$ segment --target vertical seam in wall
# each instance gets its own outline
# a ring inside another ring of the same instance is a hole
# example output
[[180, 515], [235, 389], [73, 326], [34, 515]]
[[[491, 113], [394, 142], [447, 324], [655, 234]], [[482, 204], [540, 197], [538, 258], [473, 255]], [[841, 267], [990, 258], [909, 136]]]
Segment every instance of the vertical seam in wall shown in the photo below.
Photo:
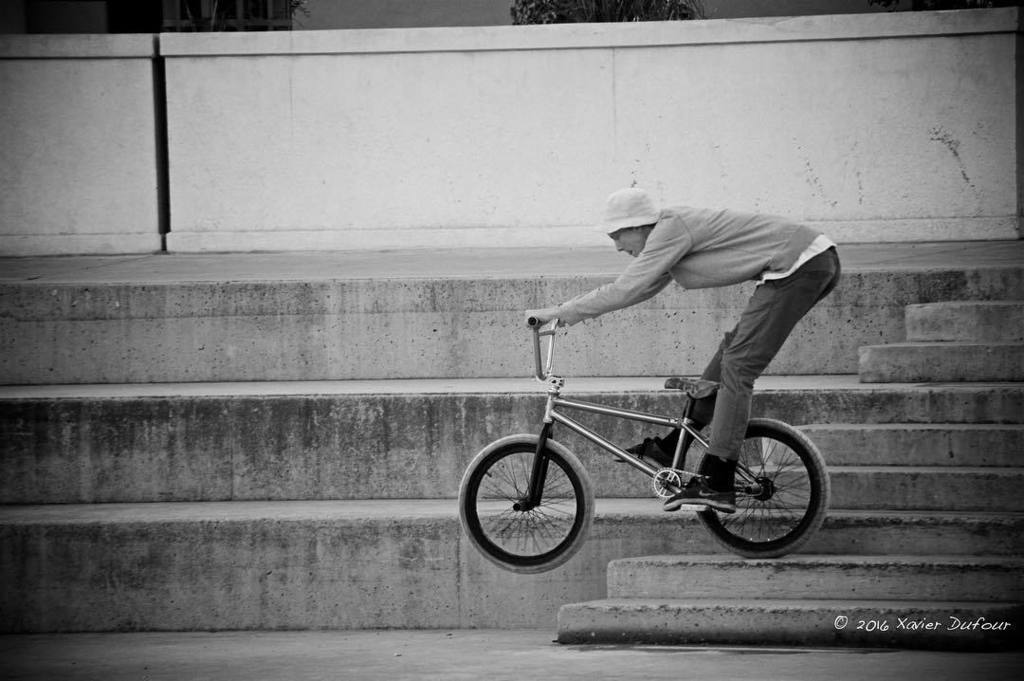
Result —
[[1014, 57], [1015, 104], [1014, 108], [1016, 139], [1016, 166], [1015, 170], [1017, 186], [1017, 239], [1024, 239], [1024, 109], [1024, 51], [1024, 34], [1021, 30], [1024, 24], [1024, 17], [1018, 13], [1018, 30], [1015, 36]]
[[618, 146], [619, 142], [618, 135], [617, 76], [617, 67], [616, 62], [617, 48], [611, 47], [611, 54], [610, 76], [611, 82], [612, 129], [613, 143], [612, 145], [613, 163], [617, 162], [620, 157]]
[[166, 72], [164, 59], [160, 52], [160, 35], [154, 35], [153, 75], [154, 111], [157, 211], [158, 228], [160, 236], [161, 252], [167, 252], [167, 237], [170, 227], [169, 169]]

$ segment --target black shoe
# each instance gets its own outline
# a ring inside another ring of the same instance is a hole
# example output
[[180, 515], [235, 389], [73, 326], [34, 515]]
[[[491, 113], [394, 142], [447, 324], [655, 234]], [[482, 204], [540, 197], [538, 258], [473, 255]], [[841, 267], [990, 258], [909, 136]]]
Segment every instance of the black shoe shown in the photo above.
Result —
[[713, 509], [723, 513], [736, 513], [736, 496], [734, 490], [722, 492], [712, 489], [702, 477], [694, 477], [681, 492], [668, 499], [664, 505], [664, 510], [668, 512], [676, 511], [685, 506], [700, 506]]
[[661, 438], [646, 438], [639, 444], [625, 450], [641, 459], [647, 459], [653, 461], [663, 468], [671, 467], [673, 460], [673, 453], [666, 452], [662, 447], [662, 442]]
[[734, 489], [737, 464], [737, 460], [729, 460], [723, 459], [717, 456], [709, 456], [707, 465], [704, 471], [708, 485], [715, 490], [730, 490]]

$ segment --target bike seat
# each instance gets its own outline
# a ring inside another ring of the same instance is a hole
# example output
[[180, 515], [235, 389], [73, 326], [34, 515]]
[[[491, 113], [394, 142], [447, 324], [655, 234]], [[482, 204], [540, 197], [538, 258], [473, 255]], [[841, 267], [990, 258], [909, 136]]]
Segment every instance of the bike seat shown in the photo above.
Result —
[[680, 377], [671, 377], [665, 380], [664, 388], [669, 389], [675, 389], [683, 391], [688, 396], [692, 399], [701, 399], [709, 397], [715, 394], [720, 387], [720, 383], [713, 381], [699, 379]]

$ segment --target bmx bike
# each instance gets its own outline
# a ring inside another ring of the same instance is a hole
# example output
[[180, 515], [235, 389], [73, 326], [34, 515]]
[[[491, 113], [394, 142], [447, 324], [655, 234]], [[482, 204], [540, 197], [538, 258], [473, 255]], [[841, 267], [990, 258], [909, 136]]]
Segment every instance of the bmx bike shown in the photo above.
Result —
[[[538, 573], [563, 565], [583, 546], [593, 520], [595, 497], [589, 474], [575, 454], [552, 436], [555, 423], [565, 427], [651, 478], [652, 494], [663, 499], [676, 495], [694, 477], [708, 471], [707, 440], [690, 417], [695, 401], [715, 394], [720, 384], [711, 381], [679, 377], [668, 378], [664, 386], [684, 394], [681, 417], [666, 416], [562, 397], [565, 379], [552, 373], [557, 319], [544, 326], [531, 319], [536, 379], [546, 386], [547, 400], [540, 434], [513, 434], [489, 444], [470, 461], [460, 484], [459, 507], [461, 525], [471, 542], [490, 562], [516, 573]], [[738, 555], [751, 558], [776, 558], [796, 551], [822, 526], [829, 503], [831, 485], [824, 460], [815, 445], [801, 432], [782, 421], [754, 417], [749, 421], [735, 474], [736, 512], [728, 515], [698, 504], [682, 507], [693, 512], [718, 543]], [[572, 410], [673, 428], [681, 430], [671, 466], [656, 466], [622, 448], [564, 413]], [[685, 470], [687, 453], [699, 455], [694, 471]], [[545, 362], [541, 339], [548, 338]]]

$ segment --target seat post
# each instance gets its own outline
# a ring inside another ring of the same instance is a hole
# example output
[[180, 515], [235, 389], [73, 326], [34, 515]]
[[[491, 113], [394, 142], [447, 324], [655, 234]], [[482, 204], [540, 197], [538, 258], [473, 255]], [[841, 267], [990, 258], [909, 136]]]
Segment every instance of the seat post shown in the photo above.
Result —
[[[687, 430], [681, 429], [680, 435], [677, 439], [675, 449], [673, 456], [672, 468], [681, 470], [685, 464], [685, 454], [692, 442], [693, 438]], [[691, 427], [694, 423], [691, 417], [695, 401], [687, 394], [685, 401], [682, 414], [682, 419], [683, 423]]]
[[694, 409], [696, 400], [691, 395], [686, 395], [686, 397], [682, 412], [682, 419], [690, 425], [693, 423], [691, 416]]
[[[718, 382], [702, 379], [696, 379], [681, 377], [671, 377], [665, 380], [665, 388], [679, 390], [684, 393], [686, 400], [683, 406], [682, 417], [682, 423], [695, 430], [697, 423], [693, 420], [692, 416], [697, 400], [709, 397], [717, 391], [720, 385]], [[687, 430], [683, 429], [678, 439], [673, 458], [673, 468], [681, 469], [685, 462], [685, 454], [695, 438]]]

